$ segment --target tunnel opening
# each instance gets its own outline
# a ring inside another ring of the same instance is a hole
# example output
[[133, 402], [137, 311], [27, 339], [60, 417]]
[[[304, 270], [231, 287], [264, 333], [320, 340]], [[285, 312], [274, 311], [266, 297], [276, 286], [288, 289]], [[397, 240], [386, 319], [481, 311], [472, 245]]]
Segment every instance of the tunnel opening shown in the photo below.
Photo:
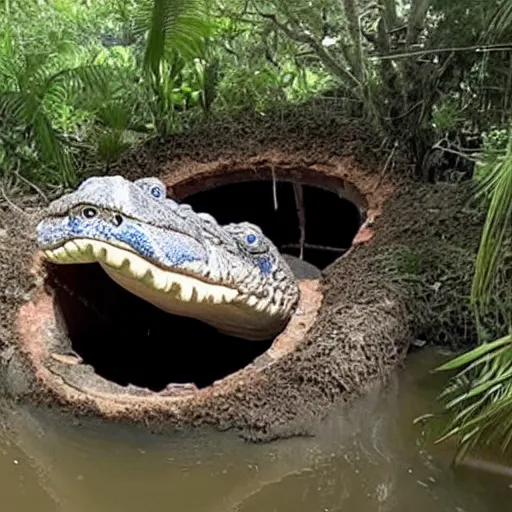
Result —
[[173, 384], [194, 384], [198, 388], [202, 388], [246, 366], [271, 346], [272, 339], [257, 342], [244, 340], [222, 334], [215, 329], [197, 320], [169, 314], [130, 293], [115, 283], [98, 264], [60, 266], [52, 268], [50, 281], [55, 291], [55, 299], [63, 319], [72, 351], [80, 356], [84, 364], [91, 365], [99, 376], [122, 386], [132, 385], [158, 392]]
[[[250, 180], [241, 182], [223, 184], [209, 190], [200, 191], [186, 196], [183, 201], [191, 205], [194, 210], [207, 212], [214, 216], [220, 224], [245, 221], [258, 225], [282, 253], [298, 257], [300, 253], [300, 241], [301, 237], [298, 206], [293, 182], [277, 181], [261, 179], [257, 181]], [[338, 191], [307, 184], [301, 184], [305, 239], [303, 254], [303, 259], [322, 270], [345, 253], [350, 247], [364, 219], [364, 211], [352, 201], [341, 196]]]
[[[54, 291], [54, 299], [65, 329], [70, 350], [79, 356], [83, 364], [90, 365], [98, 375], [120, 386], [132, 385], [158, 392], [177, 384], [192, 384], [201, 389], [247, 366], [271, 347], [273, 340], [249, 341], [222, 334], [215, 329], [197, 320], [168, 314], [125, 290], [113, 281], [99, 265], [95, 264], [50, 265], [47, 283]], [[188, 203], [197, 212], [207, 212], [214, 216], [220, 224], [248, 221], [258, 225], [283, 253], [294, 256], [299, 254], [300, 230], [293, 183], [260, 180], [226, 184], [182, 198], [181, 202]], [[356, 204], [340, 196], [337, 192], [303, 184], [303, 209], [306, 231], [304, 259], [321, 270], [340, 256], [349, 248], [362, 223], [363, 213]]]

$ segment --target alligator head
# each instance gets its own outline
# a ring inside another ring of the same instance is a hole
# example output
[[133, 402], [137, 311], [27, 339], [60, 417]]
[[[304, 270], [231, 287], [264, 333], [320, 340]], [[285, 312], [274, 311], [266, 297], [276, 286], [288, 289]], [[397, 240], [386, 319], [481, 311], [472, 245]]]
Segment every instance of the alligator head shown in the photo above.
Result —
[[258, 226], [246, 222], [220, 226], [210, 214], [194, 212], [189, 205], [177, 203], [166, 197], [165, 185], [156, 178], [144, 178], [132, 182], [120, 176], [88, 178], [74, 192], [64, 195], [50, 204], [37, 228], [38, 244], [46, 258], [56, 264], [99, 263], [109, 276], [122, 287], [168, 313], [196, 318], [227, 334], [250, 340], [270, 339], [282, 331], [293, 313], [299, 298], [298, 284], [287, 262]]

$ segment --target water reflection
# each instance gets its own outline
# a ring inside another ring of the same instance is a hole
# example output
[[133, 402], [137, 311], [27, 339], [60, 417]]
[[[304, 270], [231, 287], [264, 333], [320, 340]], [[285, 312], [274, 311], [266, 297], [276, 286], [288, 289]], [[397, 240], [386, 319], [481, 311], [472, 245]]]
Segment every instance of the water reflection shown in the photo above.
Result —
[[158, 512], [162, 511], [185, 512], [278, 512], [299, 511], [421, 512], [425, 511], [478, 512], [503, 509], [504, 500], [510, 499], [509, 480], [473, 470], [450, 470], [451, 452], [445, 447], [433, 448], [423, 437], [420, 427], [411, 423], [415, 417], [430, 410], [440, 384], [427, 374], [441, 356], [434, 351], [422, 351], [411, 356], [406, 367], [386, 389], [372, 393], [347, 411], [339, 411], [319, 427], [316, 437], [286, 440], [264, 445], [247, 444], [231, 435], [205, 432], [172, 437], [152, 436], [134, 429], [105, 426], [96, 421], [68, 422], [53, 413], [21, 408], [5, 411], [3, 428], [0, 432], [0, 477], [2, 484], [3, 510], [29, 511], [102, 512]]

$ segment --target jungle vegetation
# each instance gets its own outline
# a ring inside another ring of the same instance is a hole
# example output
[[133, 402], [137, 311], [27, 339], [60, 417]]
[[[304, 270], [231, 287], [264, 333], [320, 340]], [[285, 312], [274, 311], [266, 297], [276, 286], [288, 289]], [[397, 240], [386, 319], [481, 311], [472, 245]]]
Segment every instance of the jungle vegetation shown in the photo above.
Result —
[[[400, 146], [416, 164], [416, 175], [425, 181], [471, 179], [487, 213], [475, 269], [471, 300], [477, 317], [482, 314], [493, 295], [499, 268], [510, 263], [512, 211], [512, 0], [0, 0], [0, 202], [21, 193], [55, 194], [74, 186], [89, 173], [105, 170], [125, 149], [157, 135], [165, 136], [220, 116], [235, 116], [242, 111], [262, 112], [313, 99], [336, 104], [341, 116], [366, 119], [382, 137], [382, 150], [390, 155]], [[455, 372], [441, 398], [448, 416], [444, 436], [456, 438], [462, 455], [475, 444], [491, 442], [506, 450], [512, 441], [512, 320], [510, 330], [494, 343], [483, 334], [475, 349], [445, 364], [440, 370]]]

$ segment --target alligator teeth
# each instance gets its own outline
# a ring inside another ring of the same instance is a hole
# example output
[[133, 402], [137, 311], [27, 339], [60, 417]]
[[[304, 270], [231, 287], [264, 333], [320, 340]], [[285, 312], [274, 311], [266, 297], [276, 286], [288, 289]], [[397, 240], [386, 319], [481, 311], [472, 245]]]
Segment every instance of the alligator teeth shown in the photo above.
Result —
[[249, 306], [254, 307], [258, 303], [258, 299], [255, 296], [251, 295], [246, 301]]
[[74, 242], [79, 251], [80, 255], [80, 262], [92, 262], [96, 261], [96, 257], [95, 257], [92, 245], [89, 241], [83, 240], [75, 240]]
[[227, 289], [220, 289], [220, 286], [219, 289], [211, 290], [208, 300], [214, 304], [217, 304], [231, 302], [233, 298], [237, 295], [237, 292]]
[[66, 250], [65, 247], [59, 247], [59, 248], [52, 252], [56, 262], [57, 261], [60, 263], [73, 263], [75, 259], [71, 257]]
[[162, 291], [166, 291], [169, 285], [169, 281], [166, 275], [162, 272], [154, 272], [153, 275], [153, 286]]
[[228, 302], [230, 302], [238, 296], [238, 291], [226, 287], [224, 290], [225, 297]]
[[78, 239], [74, 241], [75, 245], [79, 248], [82, 253], [88, 253], [86, 252], [92, 253], [91, 248], [91, 243], [83, 239]]
[[138, 259], [133, 258], [129, 260], [130, 266], [130, 272], [135, 278], [140, 279], [146, 274], [147, 268], [146, 263]]
[[[136, 280], [145, 284], [148, 288], [160, 293], [174, 296], [177, 301], [198, 303], [205, 302], [212, 304], [231, 303], [238, 295], [237, 291], [227, 287], [206, 283], [193, 277], [164, 270], [153, 265], [129, 250], [102, 242], [86, 239], [78, 239], [73, 241], [69, 241], [57, 249], [44, 251], [46, 258], [55, 263], [86, 263], [99, 262], [109, 274], [112, 271], [126, 282], [126, 286], [130, 291], [135, 292], [136, 287], [129, 284], [131, 280]], [[148, 293], [143, 292], [142, 297], [151, 296], [152, 292], [148, 289]], [[170, 300], [164, 298], [164, 302]]]
[[126, 260], [125, 255], [123, 251], [115, 247], [110, 247], [106, 252], [105, 262], [109, 265], [115, 268], [121, 268]]
[[194, 286], [189, 282], [185, 279], [186, 280], [181, 280], [180, 287], [180, 296], [181, 300], [186, 302], [190, 302], [192, 298], [194, 290]]
[[272, 316], [276, 316], [278, 314], [279, 310], [278, 305], [274, 304], [270, 304], [267, 308], [267, 312]]
[[166, 293], [168, 293], [172, 290], [174, 283], [173, 278], [172, 280], [172, 275], [165, 275], [164, 273], [163, 277], [165, 278], [165, 284], [162, 290], [163, 291]]
[[67, 256], [73, 261], [75, 261], [79, 260], [79, 256], [80, 250], [78, 246], [72, 241], [69, 241], [65, 243], [63, 247], [66, 252]]
[[264, 311], [267, 307], [269, 305], [268, 302], [258, 301], [257, 302], [254, 307], [255, 307], [256, 310], [260, 312]]
[[194, 298], [196, 302], [202, 302], [206, 300], [204, 299], [208, 296], [207, 291], [204, 286], [197, 286], [195, 287], [194, 288], [195, 296]]
[[53, 251], [49, 250], [45, 250], [44, 253], [47, 259], [53, 262], [57, 262], [57, 261], [53, 253]]
[[211, 290], [209, 293], [207, 300], [210, 303], [214, 304], [218, 304], [222, 302], [222, 298], [220, 294], [216, 291], [215, 290]]

